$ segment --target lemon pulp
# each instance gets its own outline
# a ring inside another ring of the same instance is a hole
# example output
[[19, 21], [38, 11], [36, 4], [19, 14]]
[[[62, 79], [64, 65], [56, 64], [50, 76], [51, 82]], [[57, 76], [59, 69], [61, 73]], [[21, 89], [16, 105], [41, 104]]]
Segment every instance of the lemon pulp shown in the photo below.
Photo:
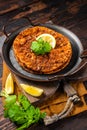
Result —
[[36, 39], [37, 41], [40, 37], [41, 38], [45, 41], [49, 42], [49, 43], [53, 49], [54, 47], [55, 49], [56, 43], [56, 41], [54, 37], [50, 34], [43, 34], [39, 35]]
[[24, 90], [25, 92], [33, 96], [37, 97], [42, 95], [43, 91], [44, 90], [39, 88], [26, 84], [20, 84], [20, 85]]
[[5, 90], [7, 93], [8, 94], [13, 94], [14, 92], [14, 85], [12, 75], [10, 72], [9, 75], [7, 77], [5, 84]]

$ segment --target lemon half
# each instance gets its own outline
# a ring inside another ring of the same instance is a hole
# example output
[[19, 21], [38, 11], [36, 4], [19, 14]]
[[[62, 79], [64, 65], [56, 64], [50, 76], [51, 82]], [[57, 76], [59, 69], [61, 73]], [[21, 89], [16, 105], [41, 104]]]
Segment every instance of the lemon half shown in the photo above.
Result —
[[38, 97], [42, 95], [43, 91], [44, 90], [39, 88], [26, 84], [20, 84], [20, 85], [24, 90], [25, 92], [33, 96]]
[[39, 35], [36, 39], [37, 41], [40, 37], [41, 38], [45, 41], [49, 42], [49, 44], [53, 47], [51, 48], [55, 48], [56, 44], [56, 41], [54, 37], [50, 34], [43, 34]]
[[10, 72], [9, 75], [7, 77], [5, 84], [5, 90], [7, 93], [8, 94], [13, 94], [14, 92], [14, 85], [12, 75]]

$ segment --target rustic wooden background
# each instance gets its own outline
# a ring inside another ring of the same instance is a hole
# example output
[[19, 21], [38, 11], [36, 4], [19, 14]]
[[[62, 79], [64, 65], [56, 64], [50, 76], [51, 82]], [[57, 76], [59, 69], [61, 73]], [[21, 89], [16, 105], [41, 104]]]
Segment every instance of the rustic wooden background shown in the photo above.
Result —
[[[22, 26], [22, 24], [30, 24], [26, 21], [27, 22], [23, 22], [23, 19], [19, 20], [19, 23], [15, 24], [14, 24], [9, 21], [25, 17], [26, 16], [29, 18], [31, 23], [33, 24], [44, 23], [48, 21], [52, 21], [55, 24], [60, 25], [69, 29], [75, 33], [80, 39], [83, 45], [84, 49], [87, 49], [87, 0], [0, 0], [0, 42], [0, 55], [1, 53], [1, 49], [3, 42], [3, 26], [7, 24], [8, 22], [8, 25], [6, 29], [7, 33], [12, 32], [16, 27], [14, 26]], [[48, 127], [44, 128], [44, 126], [40, 125], [38, 127], [30, 128], [33, 130], [41, 130], [39, 129], [47, 130], [51, 129], [60, 130], [87, 130], [87, 112], [85, 112], [83, 113], [78, 115], [72, 118], [65, 119], [54, 124]], [[4, 119], [3, 114], [3, 108], [1, 98], [0, 99], [0, 130], [7, 130], [7, 129], [11, 130], [15, 130], [16, 128], [16, 126], [7, 119]], [[1, 91], [2, 81], [2, 71], [3, 69], [1, 55], [0, 56], [0, 89]]]

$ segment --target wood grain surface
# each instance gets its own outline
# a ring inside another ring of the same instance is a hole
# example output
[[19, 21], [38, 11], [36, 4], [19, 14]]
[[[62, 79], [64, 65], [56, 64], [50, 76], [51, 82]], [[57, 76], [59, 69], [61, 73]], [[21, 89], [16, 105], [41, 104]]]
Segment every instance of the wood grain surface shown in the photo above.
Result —
[[[20, 25], [20, 26], [24, 25], [25, 22], [21, 22], [21, 20], [19, 20], [19, 23], [14, 24], [14, 29], [13, 28], [13, 24], [9, 21], [17, 19], [22, 18], [25, 16], [27, 16], [32, 24], [44, 23], [51, 20], [53, 23], [67, 28], [74, 32], [79, 38], [81, 41], [83, 45], [84, 49], [87, 49], [87, 0], [60, 0], [62, 1], [56, 0], [31, 0], [33, 1], [27, 0], [19, 0], [21, 1], [15, 0], [0, 0], [0, 36], [1, 34], [0, 41], [0, 55], [1, 53], [1, 49], [3, 42], [2, 38], [3, 32], [3, 26], [8, 23], [9, 23], [6, 29], [7, 33], [11, 32], [16, 28]], [[43, 125], [42, 124], [34, 127], [29, 128], [29, 130], [42, 130], [40, 129], [47, 130], [87, 130], [87, 112], [84, 112], [72, 118], [71, 117], [57, 122], [47, 127], [46, 127]], [[5, 119], [3, 116], [3, 110], [2, 101], [0, 97], [0, 130], [15, 130], [16, 128], [15, 124], [14, 124], [8, 120], [10, 119]], [[1, 91], [2, 83], [2, 72], [3, 68], [1, 54], [0, 57], [0, 89]], [[25, 23], [28, 24], [28, 23], [29, 22]]]

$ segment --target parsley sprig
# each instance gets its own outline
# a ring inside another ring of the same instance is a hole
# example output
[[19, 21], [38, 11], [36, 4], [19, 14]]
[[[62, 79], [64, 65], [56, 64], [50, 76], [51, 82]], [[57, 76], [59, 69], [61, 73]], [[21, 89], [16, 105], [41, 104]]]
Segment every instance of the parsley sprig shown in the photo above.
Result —
[[4, 115], [5, 117], [10, 119], [10, 120], [15, 123], [20, 127], [16, 130], [24, 130], [24, 129], [29, 127], [31, 125], [38, 122], [40, 120], [44, 118], [46, 114], [47, 113], [41, 113], [39, 108], [37, 108], [39, 107], [35, 108], [24, 95], [18, 95], [18, 97], [15, 95], [9, 95], [4, 91], [2, 91], [1, 94], [2, 97], [3, 95], [6, 99], [5, 100], [4, 111]]
[[41, 38], [40, 38], [37, 40], [32, 42], [31, 46], [31, 50], [36, 54], [38, 55], [42, 54], [42, 55], [46, 53], [49, 53], [50, 52], [52, 48], [50, 44], [48, 43], [50, 42], [45, 41]]

